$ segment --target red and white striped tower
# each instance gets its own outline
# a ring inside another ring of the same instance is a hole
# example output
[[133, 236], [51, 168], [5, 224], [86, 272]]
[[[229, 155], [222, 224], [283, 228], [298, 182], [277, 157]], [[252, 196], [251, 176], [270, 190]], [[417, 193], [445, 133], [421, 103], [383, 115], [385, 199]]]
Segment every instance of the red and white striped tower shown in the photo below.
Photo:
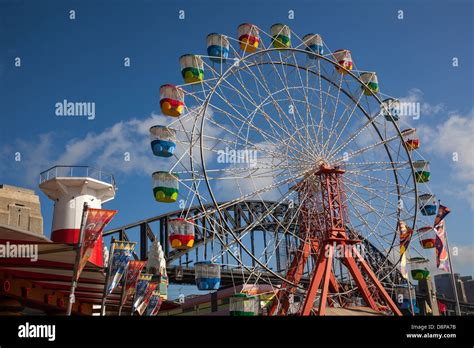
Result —
[[[116, 190], [113, 176], [96, 169], [84, 166], [56, 166], [40, 173], [40, 188], [50, 199], [54, 201], [54, 211], [53, 216], [51, 240], [58, 243], [73, 244], [77, 243], [79, 238], [81, 220], [84, 203], [87, 203], [90, 208], [100, 209], [104, 203], [114, 199]], [[102, 237], [97, 242], [93, 250], [89, 261], [99, 267], [103, 266], [103, 256], [102, 252], [103, 248]]]

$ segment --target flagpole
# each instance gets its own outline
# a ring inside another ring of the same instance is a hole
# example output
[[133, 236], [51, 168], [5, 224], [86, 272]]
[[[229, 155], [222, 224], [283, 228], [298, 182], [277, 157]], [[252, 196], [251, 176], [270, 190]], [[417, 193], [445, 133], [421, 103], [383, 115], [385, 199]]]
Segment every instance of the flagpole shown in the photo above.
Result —
[[453, 286], [453, 290], [456, 304], [456, 315], [461, 316], [461, 312], [459, 300], [458, 296], [456, 283], [454, 275], [454, 272], [451, 260], [451, 255], [448, 240], [446, 224], [445, 219], [444, 222], [444, 233], [449, 263], [450, 269], [451, 278]]
[[[136, 294], [137, 290], [138, 278], [137, 280], [137, 284], [135, 284], [135, 287], [134, 292], [132, 297], [131, 310], [131, 314], [129, 315], [134, 316], [134, 305], [136, 298]], [[140, 275], [140, 273], [138, 276], [139, 279]]]
[[80, 230], [78, 242], [75, 248], [76, 250], [76, 255], [74, 267], [73, 276], [70, 289], [69, 301], [68, 303], [66, 315], [71, 317], [72, 309], [73, 305], [75, 301], [75, 291], [77, 286], [78, 280], [79, 264], [81, 259], [82, 247], [84, 232], [84, 228], [86, 223], [88, 208], [88, 203], [84, 202], [80, 228]]
[[411, 315], [414, 316], [415, 316], [413, 300], [411, 290], [411, 283], [408, 277], [407, 281], [409, 294], [410, 305], [411, 311]]
[[[411, 313], [412, 316], [415, 316], [414, 307], [411, 290], [411, 284], [409, 279], [410, 277], [407, 268], [409, 263], [412, 263], [409, 261], [408, 254], [408, 250], [411, 243], [411, 240], [413, 236], [413, 230], [408, 230], [408, 227], [404, 222], [402, 226], [402, 222], [402, 221], [399, 222], [400, 230], [400, 239], [401, 241], [402, 233], [402, 227], [403, 225], [405, 230], [404, 234], [407, 233], [409, 234], [409, 237], [407, 245], [405, 247], [403, 254], [401, 254], [401, 261], [400, 259], [401, 268], [404, 268], [402, 272], [402, 277], [406, 280], [408, 287], [410, 305]], [[404, 267], [402, 267], [402, 264], [404, 264]], [[405, 279], [405, 275], [406, 273], [406, 277]], [[405, 262], [402, 261], [405, 260]], [[410, 268], [411, 270], [411, 265]]]
[[[131, 311], [130, 316], [134, 316], [134, 308], [135, 294], [132, 296], [131, 309]], [[136, 289], [135, 290], [136, 292]]]
[[101, 306], [101, 316], [105, 316], [105, 304], [107, 296], [107, 291], [108, 283], [110, 278], [110, 274], [111, 264], [113, 257], [115, 246], [115, 240], [112, 236], [111, 245], [111, 249], [109, 254], [109, 258], [105, 277], [105, 281]]
[[[411, 311], [411, 315], [414, 316], [415, 316], [414, 306], [413, 301], [411, 290], [411, 283], [409, 278], [409, 274], [408, 274], [406, 279], [408, 287], [409, 294], [409, 298]], [[406, 253], [407, 263], [408, 265], [409, 261], [408, 254], [408, 250], [404, 253]], [[410, 268], [411, 270], [411, 265]]]

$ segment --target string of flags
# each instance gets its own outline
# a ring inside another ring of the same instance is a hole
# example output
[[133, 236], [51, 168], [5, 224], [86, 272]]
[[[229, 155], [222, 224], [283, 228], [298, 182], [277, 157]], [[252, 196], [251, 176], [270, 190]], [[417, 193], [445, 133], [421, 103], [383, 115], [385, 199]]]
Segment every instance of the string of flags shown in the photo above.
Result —
[[[157, 260], [142, 261], [133, 259], [133, 253], [136, 243], [128, 241], [114, 240], [111, 244], [111, 257], [107, 271], [107, 282], [103, 300], [104, 306], [106, 298], [117, 288], [121, 286], [122, 294], [120, 301], [120, 309], [129, 300], [131, 300], [131, 313], [138, 313], [139, 315], [152, 316], [157, 314], [163, 300], [167, 298], [167, 289], [168, 281], [165, 267], [160, 267], [158, 273], [155, 267], [147, 267], [149, 263], [154, 264]], [[162, 249], [160, 244], [155, 242], [153, 247]], [[145, 274], [144, 270], [154, 272]], [[163, 260], [158, 260], [159, 263], [163, 263]]]
[[122, 278], [126, 271], [128, 264], [131, 259], [133, 255], [133, 251], [136, 244], [135, 242], [123, 241], [113, 241], [111, 246], [112, 254], [112, 260], [109, 264], [108, 271], [109, 269], [109, 277], [108, 282], [106, 285], [107, 290], [105, 295], [110, 295], [114, 289], [114, 288], [118, 286]]
[[[450, 208], [439, 204], [437, 215], [435, 217], [433, 226], [436, 236], [435, 240], [436, 264], [437, 268], [450, 273], [449, 256], [445, 227], [445, 223], [444, 218], [451, 212]], [[413, 230], [407, 226], [407, 224], [403, 221], [399, 221], [400, 241], [400, 272], [405, 279], [408, 279], [407, 260], [407, 250], [413, 235]]]

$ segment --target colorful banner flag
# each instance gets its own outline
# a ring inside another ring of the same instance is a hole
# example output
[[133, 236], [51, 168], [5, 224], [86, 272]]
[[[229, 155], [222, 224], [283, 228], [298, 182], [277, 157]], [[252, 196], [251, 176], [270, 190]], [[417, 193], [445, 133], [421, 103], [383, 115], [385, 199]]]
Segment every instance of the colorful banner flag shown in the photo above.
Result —
[[407, 258], [405, 253], [401, 256], [400, 267], [400, 271], [404, 279], [408, 279], [407, 259]]
[[78, 279], [82, 271], [90, 257], [93, 249], [97, 241], [101, 238], [102, 232], [105, 227], [111, 220], [117, 212], [116, 210], [106, 210], [102, 209], [88, 208], [87, 211], [87, 217], [83, 237], [81, 253], [81, 258], [79, 263], [77, 276], [76, 280]]
[[149, 303], [151, 297], [156, 288], [157, 288], [158, 284], [157, 282], [150, 282], [148, 285], [147, 289], [142, 301], [138, 307], [137, 310], [140, 315], [142, 315], [147, 307]]
[[400, 257], [401, 255], [400, 269], [402, 276], [406, 279], [408, 279], [407, 261], [407, 257], [406, 252], [407, 250], [413, 234], [413, 230], [408, 227], [404, 221], [400, 221], [399, 223], [400, 235]]
[[126, 276], [126, 284], [124, 300], [125, 301], [133, 294], [137, 285], [138, 279], [140, 274], [146, 263], [146, 261], [144, 261], [131, 260], [128, 264]]
[[137, 285], [135, 290], [135, 294], [133, 302], [133, 310], [136, 310], [143, 300], [147, 290], [149, 284], [153, 276], [152, 274], [140, 274], [138, 280]]
[[437, 268], [445, 271], [450, 272], [449, 262], [448, 255], [448, 251], [446, 245], [446, 238], [445, 225], [444, 220], [441, 220], [439, 224], [434, 227], [436, 234], [435, 248], [436, 254], [436, 258]]
[[438, 212], [435, 218], [434, 225], [435, 226], [439, 224], [451, 211], [449, 208], [440, 204], [438, 210]]
[[156, 290], [155, 290], [152, 295], [146, 308], [145, 312], [145, 316], [155, 316], [158, 312], [162, 303], [162, 299], [160, 295], [160, 291]]
[[136, 243], [127, 241], [113, 241], [114, 245], [110, 248], [113, 249], [113, 254], [111, 263], [109, 266], [109, 281], [107, 285], [107, 295], [109, 295], [120, 282], [126, 269], [128, 263], [132, 257], [134, 248]]

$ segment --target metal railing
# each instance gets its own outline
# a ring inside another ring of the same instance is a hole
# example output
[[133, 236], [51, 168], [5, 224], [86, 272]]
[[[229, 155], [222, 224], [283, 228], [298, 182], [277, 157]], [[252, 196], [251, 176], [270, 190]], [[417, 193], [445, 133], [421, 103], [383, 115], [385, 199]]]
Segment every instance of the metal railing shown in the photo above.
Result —
[[87, 177], [99, 180], [110, 184], [116, 186], [115, 180], [113, 175], [102, 170], [97, 168], [86, 166], [74, 166], [58, 165], [51, 168], [40, 173], [40, 184], [44, 182], [52, 179], [58, 177]]

